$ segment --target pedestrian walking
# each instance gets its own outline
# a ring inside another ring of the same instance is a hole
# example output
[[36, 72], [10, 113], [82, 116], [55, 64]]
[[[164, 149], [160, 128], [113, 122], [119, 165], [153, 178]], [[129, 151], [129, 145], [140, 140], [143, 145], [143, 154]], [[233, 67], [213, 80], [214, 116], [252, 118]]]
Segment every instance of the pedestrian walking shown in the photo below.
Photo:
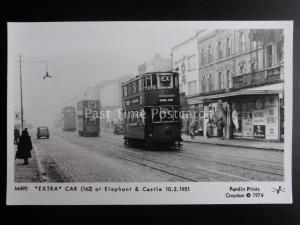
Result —
[[18, 145], [18, 149], [16, 153], [16, 159], [23, 159], [24, 161], [23, 165], [28, 165], [28, 158], [31, 158], [31, 151], [33, 147], [32, 146], [31, 138], [28, 133], [27, 129], [25, 128], [26, 129], [22, 131], [22, 134], [19, 139]]
[[19, 129], [15, 128], [14, 129], [14, 144], [17, 145], [19, 141], [20, 133]]
[[217, 127], [218, 131], [218, 135], [219, 139], [223, 139], [223, 133], [224, 123], [222, 117], [218, 120]]

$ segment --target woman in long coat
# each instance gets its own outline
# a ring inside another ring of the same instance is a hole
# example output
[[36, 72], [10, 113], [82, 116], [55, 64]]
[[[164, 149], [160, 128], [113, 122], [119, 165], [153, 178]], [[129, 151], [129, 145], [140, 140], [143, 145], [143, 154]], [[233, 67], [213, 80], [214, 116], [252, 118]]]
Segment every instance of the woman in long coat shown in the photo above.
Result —
[[26, 128], [23, 132], [22, 130], [22, 134], [19, 139], [18, 145], [18, 149], [16, 154], [16, 158], [20, 159], [24, 159], [24, 165], [28, 165], [28, 158], [31, 158], [31, 151], [33, 147], [32, 146], [31, 138], [30, 137], [27, 131], [27, 129]]

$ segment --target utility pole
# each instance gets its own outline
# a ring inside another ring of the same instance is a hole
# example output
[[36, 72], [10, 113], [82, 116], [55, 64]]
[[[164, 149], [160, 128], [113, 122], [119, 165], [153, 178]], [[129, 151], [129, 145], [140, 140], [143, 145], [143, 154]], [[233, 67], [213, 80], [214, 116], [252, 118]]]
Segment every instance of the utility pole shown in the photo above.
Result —
[[23, 122], [24, 124], [23, 113], [23, 103], [22, 88], [22, 72], [21, 61], [22, 63], [21, 59], [21, 55], [19, 55], [19, 59], [20, 75], [20, 95], [21, 111], [21, 130], [22, 128], [21, 133], [23, 130], [24, 125]]

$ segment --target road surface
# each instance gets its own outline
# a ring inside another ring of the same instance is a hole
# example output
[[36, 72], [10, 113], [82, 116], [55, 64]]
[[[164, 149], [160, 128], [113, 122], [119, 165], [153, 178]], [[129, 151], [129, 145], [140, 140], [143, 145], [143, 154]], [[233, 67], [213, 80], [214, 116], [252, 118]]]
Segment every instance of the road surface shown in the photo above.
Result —
[[134, 147], [126, 147], [123, 143], [123, 136], [114, 134], [109, 132], [102, 132], [99, 137], [81, 137], [75, 132], [68, 132], [57, 130], [50, 130], [51, 134], [50, 139], [42, 139], [38, 140], [33, 137], [33, 142], [38, 154], [40, 155], [41, 163], [46, 170], [49, 177], [49, 182], [190, 182], [243, 181], [281, 181], [284, 179], [283, 160], [283, 152], [224, 146], [213, 145], [194, 143], [183, 143], [182, 149], [162, 149], [150, 150]]

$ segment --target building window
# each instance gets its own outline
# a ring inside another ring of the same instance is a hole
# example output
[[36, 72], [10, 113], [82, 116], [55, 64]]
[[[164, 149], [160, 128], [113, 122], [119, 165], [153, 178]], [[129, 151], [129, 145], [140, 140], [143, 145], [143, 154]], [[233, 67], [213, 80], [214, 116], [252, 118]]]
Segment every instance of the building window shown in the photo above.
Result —
[[212, 48], [210, 43], [208, 46], [207, 55], [208, 53], [208, 63], [212, 63], [213, 59], [212, 52]]
[[127, 90], [127, 85], [126, 85], [124, 86], [123, 87], [123, 96], [126, 97], [128, 95]]
[[127, 86], [127, 92], [128, 96], [132, 95], [132, 87], [131, 83], [128, 83]]
[[192, 70], [195, 69], [195, 55], [188, 57], [187, 64], [188, 62], [188, 70]]
[[278, 59], [278, 63], [283, 63], [283, 54], [284, 56], [283, 51], [283, 41], [280, 41], [277, 46], [277, 51]]
[[240, 31], [239, 34], [239, 51], [242, 52], [245, 50], [245, 36], [244, 31]]
[[200, 54], [200, 65], [203, 66], [204, 66], [205, 63], [204, 62], [205, 59], [204, 54], [204, 50], [202, 47]]
[[224, 83], [225, 85], [224, 78], [222, 71], [220, 71], [218, 72], [219, 82], [219, 88], [220, 90], [224, 89]]
[[255, 69], [255, 61], [253, 58], [252, 61], [251, 59], [249, 63], [250, 67], [250, 72], [253, 73]]
[[188, 82], [188, 95], [195, 95], [196, 93], [196, 81], [190, 81], [192, 82]]
[[243, 74], [244, 72], [244, 64], [240, 64], [239, 67], [239, 74]]
[[222, 59], [223, 55], [222, 42], [220, 41], [222, 40], [218, 41], [217, 48], [218, 55], [218, 59]]
[[273, 47], [272, 45], [268, 45], [266, 48], [266, 63], [267, 67], [272, 67], [273, 65]]
[[136, 81], [132, 82], [132, 92], [134, 95], [137, 91], [136, 86], [136, 82], [134, 82]]
[[208, 50], [204, 49], [203, 56], [203, 65], [206, 65], [207, 64], [207, 60], [206, 55], [207, 51]]
[[214, 89], [214, 81], [212, 72], [211, 71], [208, 75], [209, 79], [208, 77], [209, 91], [215, 90]]
[[231, 41], [230, 37], [227, 37], [226, 40], [226, 57], [229, 57], [231, 54]]
[[227, 86], [228, 88], [232, 88], [232, 77], [230, 71], [231, 70], [228, 70], [226, 71], [227, 83], [228, 81]]

